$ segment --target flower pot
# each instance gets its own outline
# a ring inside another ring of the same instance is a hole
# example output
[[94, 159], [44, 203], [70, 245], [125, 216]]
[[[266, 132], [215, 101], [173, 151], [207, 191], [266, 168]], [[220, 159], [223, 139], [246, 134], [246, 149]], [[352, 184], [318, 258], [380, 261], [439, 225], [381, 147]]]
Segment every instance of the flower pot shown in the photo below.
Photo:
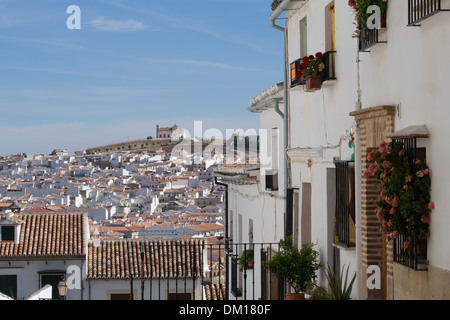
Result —
[[321, 77], [314, 77], [310, 76], [306, 79], [305, 90], [305, 91], [309, 92], [313, 92], [321, 89], [322, 85], [322, 81]]
[[285, 296], [285, 300], [305, 300], [305, 294], [303, 293], [286, 293]]

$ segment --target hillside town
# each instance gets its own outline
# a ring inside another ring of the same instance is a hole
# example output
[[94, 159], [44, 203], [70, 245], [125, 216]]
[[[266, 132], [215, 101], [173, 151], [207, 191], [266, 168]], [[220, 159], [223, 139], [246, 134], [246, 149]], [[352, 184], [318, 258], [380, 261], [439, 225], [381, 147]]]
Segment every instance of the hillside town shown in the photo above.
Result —
[[89, 219], [91, 233], [103, 239], [153, 238], [223, 237], [223, 189], [214, 184], [211, 173], [215, 166], [195, 165], [166, 156], [164, 152], [151, 154], [144, 152], [114, 152], [90, 155], [86, 154], [70, 156], [65, 150], [54, 150], [50, 155], [28, 156], [24, 154], [4, 157], [0, 160], [0, 193], [2, 197], [0, 204], [1, 212], [14, 211], [31, 214], [46, 213], [86, 213]]
[[[113, 300], [433, 300], [448, 300], [450, 293], [450, 269], [448, 196], [450, 173], [447, 161], [449, 129], [447, 119], [450, 96], [447, 79], [449, 64], [444, 64], [450, 42], [449, 21], [450, 1], [431, 0], [387, 1], [273, 0], [268, 22], [283, 42], [283, 79], [273, 79], [273, 84], [256, 92], [248, 92], [252, 97], [243, 113], [252, 113], [259, 121], [258, 135], [205, 140], [200, 137], [190, 138], [180, 126], [156, 127], [156, 136], [92, 147], [71, 154], [63, 148], [40, 155], [17, 154], [0, 157], [0, 300], [24, 299]], [[367, 4], [377, 6], [375, 17], [367, 14]], [[425, 48], [433, 52], [433, 59], [428, 58]]]

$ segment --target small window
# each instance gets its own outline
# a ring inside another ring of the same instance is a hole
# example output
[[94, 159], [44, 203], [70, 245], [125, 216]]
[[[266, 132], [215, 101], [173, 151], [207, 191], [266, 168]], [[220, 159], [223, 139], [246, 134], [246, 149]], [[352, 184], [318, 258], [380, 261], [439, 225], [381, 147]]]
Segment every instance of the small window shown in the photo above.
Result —
[[4, 241], [15, 241], [15, 227], [13, 226], [2, 226], [1, 229], [1, 240]]
[[55, 300], [60, 300], [63, 298], [59, 295], [58, 286], [59, 282], [66, 277], [64, 272], [56, 272], [54, 273], [43, 273], [40, 275], [41, 279], [41, 288], [48, 284], [52, 286], [52, 299]]
[[12, 298], [17, 299], [17, 275], [0, 275], [0, 292]]

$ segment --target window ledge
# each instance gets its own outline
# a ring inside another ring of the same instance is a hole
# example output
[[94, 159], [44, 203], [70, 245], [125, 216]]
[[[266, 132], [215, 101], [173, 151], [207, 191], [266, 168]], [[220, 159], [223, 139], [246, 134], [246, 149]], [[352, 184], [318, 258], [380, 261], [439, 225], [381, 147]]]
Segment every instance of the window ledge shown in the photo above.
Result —
[[356, 249], [356, 245], [348, 246], [344, 244], [340, 243], [336, 244], [337, 243], [333, 243], [333, 247], [344, 250], [345, 251], [355, 251]]

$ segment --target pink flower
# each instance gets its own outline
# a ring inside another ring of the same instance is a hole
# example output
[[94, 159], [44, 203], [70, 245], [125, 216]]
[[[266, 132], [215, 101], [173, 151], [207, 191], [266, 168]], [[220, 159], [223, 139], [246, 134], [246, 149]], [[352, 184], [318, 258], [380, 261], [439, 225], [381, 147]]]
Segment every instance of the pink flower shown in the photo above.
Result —
[[399, 156], [403, 156], [404, 154], [404, 150], [402, 150], [399, 152]]
[[397, 197], [394, 197], [393, 201], [392, 199], [392, 205], [393, 207], [397, 207], [398, 205], [398, 201]]
[[404, 241], [403, 244], [404, 249], [407, 249], [409, 246], [409, 241]]
[[368, 161], [372, 161], [373, 159], [373, 157], [376, 152], [376, 150], [374, 149], [368, 154], [367, 159]]
[[392, 223], [390, 220], [387, 224], [389, 228], [390, 226], [391, 228]]
[[408, 185], [404, 185], [403, 188], [405, 190], [409, 189], [408, 188]]
[[435, 209], [435, 205], [434, 202], [430, 202], [428, 205], [428, 207], [430, 210], [434, 210]]
[[395, 210], [393, 206], [390, 210], [390, 214], [394, 214], [395, 212]]
[[424, 171], [423, 169], [423, 173], [426, 175], [429, 174], [429, 169], [425, 169]]
[[369, 172], [367, 169], [364, 173], [364, 178], [367, 178], [365, 179], [369, 178], [370, 173]]
[[419, 177], [423, 177], [424, 176], [424, 172], [421, 170], [420, 170], [415, 174]]
[[394, 232], [392, 234], [394, 238], [398, 238], [398, 231], [394, 230], [396, 231], [392, 231]]
[[411, 182], [412, 180], [412, 179], [411, 175], [407, 175], [405, 179], [407, 183], [408, 182]]
[[376, 164], [374, 163], [372, 164], [368, 167], [369, 174], [370, 172], [373, 176], [377, 170], [378, 169]]
[[388, 168], [390, 168], [392, 164], [391, 163], [391, 162], [385, 160], [385, 162], [384, 160], [382, 166], [387, 169]]
[[379, 208], [376, 213], [376, 215], [378, 219], [382, 219], [383, 218], [381, 214], [381, 210]]
[[429, 218], [427, 214], [423, 214], [421, 217], [421, 222], [423, 223], [427, 223], [429, 222]]
[[391, 238], [388, 234], [387, 239], [389, 243], [391, 240]]

